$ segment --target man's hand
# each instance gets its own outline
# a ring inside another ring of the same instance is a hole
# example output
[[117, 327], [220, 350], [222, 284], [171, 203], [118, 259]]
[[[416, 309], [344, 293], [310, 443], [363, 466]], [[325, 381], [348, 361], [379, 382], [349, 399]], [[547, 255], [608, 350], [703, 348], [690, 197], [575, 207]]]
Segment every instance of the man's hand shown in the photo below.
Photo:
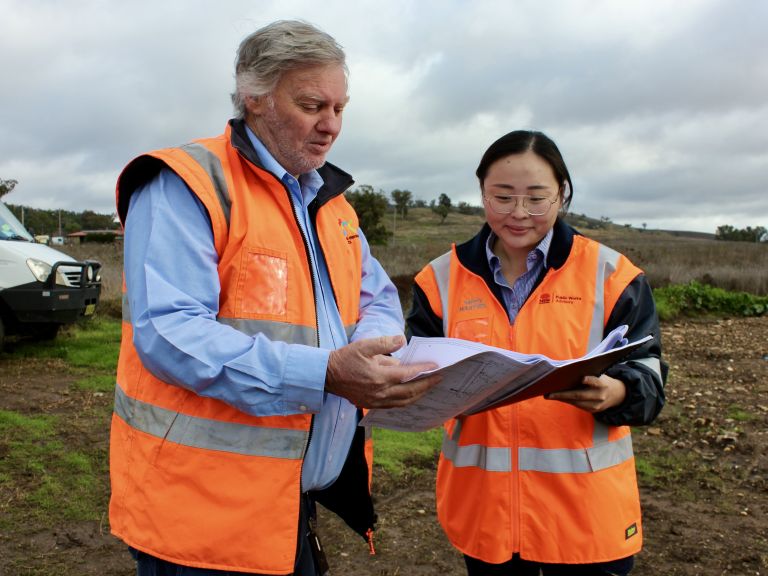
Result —
[[440, 376], [430, 376], [407, 382], [401, 382], [420, 372], [436, 368], [433, 364], [416, 364], [402, 367], [397, 359], [386, 355], [401, 348], [405, 343], [405, 338], [400, 335], [359, 340], [331, 352], [328, 363], [325, 386], [326, 391], [345, 398], [358, 407], [363, 408], [387, 408], [405, 406], [414, 402], [440, 381]]
[[622, 381], [603, 374], [599, 377], [587, 376], [582, 380], [582, 387], [548, 394], [544, 397], [548, 399], [562, 401], [593, 414], [621, 404], [626, 396], [626, 387]]

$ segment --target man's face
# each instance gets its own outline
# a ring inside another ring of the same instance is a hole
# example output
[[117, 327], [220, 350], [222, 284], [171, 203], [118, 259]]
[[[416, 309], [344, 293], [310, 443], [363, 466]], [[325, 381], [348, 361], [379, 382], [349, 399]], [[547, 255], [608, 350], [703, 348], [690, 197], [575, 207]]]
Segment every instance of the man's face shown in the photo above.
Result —
[[248, 114], [247, 121], [249, 126], [284, 169], [295, 177], [320, 167], [325, 163], [325, 158], [341, 129], [342, 121], [342, 112], [348, 100], [346, 77], [342, 65], [326, 65], [286, 71], [271, 94], [258, 98], [249, 98], [246, 103]]

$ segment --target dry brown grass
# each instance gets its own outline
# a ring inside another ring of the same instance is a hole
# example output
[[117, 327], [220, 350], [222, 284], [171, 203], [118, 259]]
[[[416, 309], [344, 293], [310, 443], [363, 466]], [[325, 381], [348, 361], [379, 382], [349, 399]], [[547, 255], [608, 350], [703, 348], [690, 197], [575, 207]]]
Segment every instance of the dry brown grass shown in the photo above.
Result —
[[746, 292], [757, 295], [768, 295], [768, 245], [743, 242], [722, 241], [683, 237], [657, 232], [652, 233], [636, 230], [584, 231], [590, 236], [627, 255], [631, 260], [645, 271], [653, 287], [661, 287], [673, 284], [686, 284], [693, 280], [731, 291]]
[[[645, 231], [616, 226], [603, 229], [581, 231], [586, 234], [625, 254], [646, 272], [652, 286], [656, 288], [672, 284], [685, 284], [693, 280], [732, 291], [742, 291], [757, 295], [768, 295], [768, 244], [755, 244], [743, 242], [728, 242], [674, 235], [670, 233]], [[473, 236], [482, 225], [483, 217], [451, 213], [443, 224], [429, 209], [411, 209], [408, 219], [392, 220], [390, 215], [386, 224], [389, 230], [395, 229], [394, 237], [387, 246], [373, 246], [372, 251], [393, 278], [400, 292], [404, 307], [409, 306], [411, 284], [414, 274], [432, 259], [449, 249], [451, 242], [461, 242]], [[122, 245], [88, 243], [63, 247], [63, 251], [78, 259], [92, 258], [101, 261], [103, 282], [101, 311], [119, 314], [122, 276]]]
[[102, 265], [102, 289], [98, 312], [102, 314], [117, 317], [121, 317], [121, 305], [122, 267], [123, 258], [122, 249], [122, 242], [117, 242], [112, 244], [90, 243], [68, 245], [56, 248], [78, 260], [90, 259], [99, 261]]

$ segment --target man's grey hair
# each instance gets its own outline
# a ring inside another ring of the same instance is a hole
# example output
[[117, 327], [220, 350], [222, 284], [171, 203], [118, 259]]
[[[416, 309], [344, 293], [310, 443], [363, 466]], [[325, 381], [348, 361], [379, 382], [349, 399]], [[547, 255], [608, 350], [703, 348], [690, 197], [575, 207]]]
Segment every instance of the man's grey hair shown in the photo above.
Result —
[[236, 90], [231, 96], [237, 118], [245, 118], [246, 112], [245, 102], [248, 97], [261, 97], [272, 92], [285, 71], [307, 67], [337, 64], [342, 66], [346, 76], [348, 72], [344, 50], [331, 36], [306, 22], [298, 20], [280, 20], [272, 23], [256, 31], [245, 38], [238, 48], [235, 68], [236, 76]]

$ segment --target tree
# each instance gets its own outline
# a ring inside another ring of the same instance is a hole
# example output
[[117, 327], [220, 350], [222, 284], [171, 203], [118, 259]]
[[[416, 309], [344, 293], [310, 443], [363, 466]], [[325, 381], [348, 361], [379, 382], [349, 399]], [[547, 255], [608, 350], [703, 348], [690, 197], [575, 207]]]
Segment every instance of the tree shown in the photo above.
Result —
[[372, 186], [368, 185], [361, 185], [353, 191], [348, 191], [345, 195], [357, 214], [360, 226], [370, 244], [386, 244], [387, 240], [387, 232], [383, 223], [383, 219], [386, 213], [388, 204], [387, 200], [382, 191], [375, 192]]
[[411, 204], [412, 196], [411, 192], [407, 190], [402, 190], [396, 189], [391, 192], [391, 196], [395, 204], [397, 213], [401, 214], [405, 220], [406, 217], [407, 219], [408, 209]]
[[18, 181], [12, 179], [6, 180], [0, 179], [0, 197], [1, 197], [10, 192], [11, 192], [18, 183]]
[[474, 206], [464, 201], [460, 201], [457, 206], [457, 209], [460, 214], [468, 215], [477, 214], [481, 214], [482, 210], [480, 207]]
[[83, 230], [99, 230], [110, 229], [114, 227], [114, 218], [112, 214], [99, 214], [90, 210], [86, 210], [80, 214], [80, 224]]
[[441, 194], [436, 204], [433, 200], [430, 204], [432, 211], [437, 214], [441, 217], [440, 224], [443, 224], [447, 216], [452, 209], [452, 204], [451, 200], [445, 193], [441, 193]]
[[763, 242], [768, 234], [768, 230], [762, 226], [753, 227], [748, 226], [744, 229], [738, 229], [730, 225], [722, 225], [717, 228], [715, 236], [716, 240], [740, 241], [751, 242]]
[[81, 213], [61, 210], [40, 209], [25, 207], [19, 205], [7, 204], [8, 208], [21, 220], [21, 214], [24, 209], [24, 223], [26, 228], [36, 234], [54, 236], [58, 235], [60, 229], [62, 234], [66, 234], [83, 230], [115, 229], [119, 226], [114, 222], [114, 214], [101, 214], [88, 210]]

